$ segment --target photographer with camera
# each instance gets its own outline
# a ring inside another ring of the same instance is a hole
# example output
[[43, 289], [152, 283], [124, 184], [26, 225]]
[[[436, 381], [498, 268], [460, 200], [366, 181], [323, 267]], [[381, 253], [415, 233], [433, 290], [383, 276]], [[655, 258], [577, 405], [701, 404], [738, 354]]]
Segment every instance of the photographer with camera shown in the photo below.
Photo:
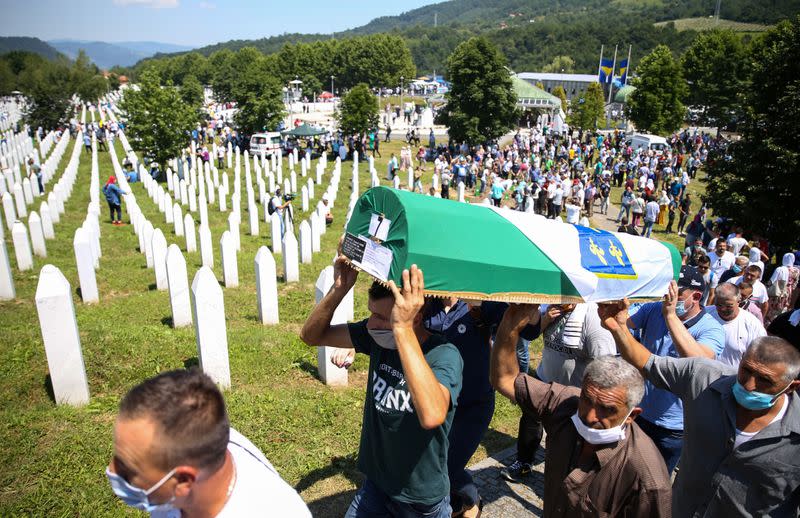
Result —
[[286, 226], [285, 215], [284, 211], [286, 210], [290, 219], [293, 219], [291, 203], [295, 196], [291, 193], [283, 194], [281, 189], [279, 186], [275, 192], [274, 196], [269, 200], [268, 209], [270, 216], [275, 212], [277, 212], [280, 218], [281, 224], [281, 236], [285, 235]]

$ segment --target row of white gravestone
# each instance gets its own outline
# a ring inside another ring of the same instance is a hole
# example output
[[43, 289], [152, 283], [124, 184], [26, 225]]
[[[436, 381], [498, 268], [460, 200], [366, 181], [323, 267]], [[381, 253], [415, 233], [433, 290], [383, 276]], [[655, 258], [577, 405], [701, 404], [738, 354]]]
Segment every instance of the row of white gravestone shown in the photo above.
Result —
[[[41, 332], [47, 358], [50, 377], [57, 404], [83, 405], [88, 403], [90, 396], [79, 331], [69, 282], [57, 267], [49, 264], [42, 267], [35, 297]], [[192, 312], [195, 323], [197, 348], [202, 369], [222, 388], [230, 388], [230, 376], [223, 294], [212, 271], [204, 267], [198, 271], [192, 284]], [[182, 304], [186, 302], [188, 291], [185, 286], [182, 292], [176, 299]], [[184, 314], [182, 318], [189, 318]]]
[[[74, 152], [71, 159], [58, 183], [48, 197], [48, 201], [43, 201], [40, 206], [40, 212], [33, 211], [29, 214], [27, 228], [18, 218], [17, 210], [8, 193], [3, 194], [5, 223], [11, 232], [17, 268], [23, 272], [34, 268], [34, 256], [47, 257], [46, 240], [55, 238], [54, 222], [60, 221], [60, 214], [64, 214], [64, 202], [70, 195], [75, 180], [79, 155]], [[9, 254], [4, 242], [0, 256], [0, 300], [8, 300], [16, 297]], [[0, 240], [4, 238], [3, 216], [0, 216]], [[62, 138], [63, 148], [69, 140]]]

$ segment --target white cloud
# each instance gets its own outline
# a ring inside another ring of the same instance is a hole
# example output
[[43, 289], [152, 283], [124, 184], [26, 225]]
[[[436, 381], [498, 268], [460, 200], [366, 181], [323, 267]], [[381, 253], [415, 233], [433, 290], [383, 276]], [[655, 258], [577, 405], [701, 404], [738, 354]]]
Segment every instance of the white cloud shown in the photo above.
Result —
[[158, 9], [165, 8], [177, 8], [180, 0], [113, 0], [115, 4], [124, 6], [131, 5], [140, 6]]
[[205, 1], [201, 1], [198, 6], [202, 9], [215, 9], [216, 5], [210, 2]]

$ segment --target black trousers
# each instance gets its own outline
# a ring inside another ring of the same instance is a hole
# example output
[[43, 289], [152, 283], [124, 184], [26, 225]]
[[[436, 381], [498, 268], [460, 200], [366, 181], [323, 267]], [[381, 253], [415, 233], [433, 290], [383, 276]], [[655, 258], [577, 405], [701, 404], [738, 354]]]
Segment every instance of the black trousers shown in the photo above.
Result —
[[[121, 221], [121, 205], [119, 204], [114, 204], [110, 202], [108, 202], [108, 204], [110, 211], [111, 222], [117, 221]], [[117, 216], [116, 219], [114, 217], [115, 213], [115, 211]]]

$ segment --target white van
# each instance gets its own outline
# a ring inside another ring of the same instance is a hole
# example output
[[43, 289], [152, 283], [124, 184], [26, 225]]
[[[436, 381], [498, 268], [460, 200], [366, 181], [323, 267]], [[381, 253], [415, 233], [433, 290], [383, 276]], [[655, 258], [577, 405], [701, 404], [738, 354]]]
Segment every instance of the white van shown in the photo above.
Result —
[[659, 136], [648, 134], [634, 134], [631, 139], [631, 146], [634, 152], [638, 149], [642, 149], [644, 151], [655, 151], [656, 156], [661, 156], [669, 149], [669, 145], [666, 139]]
[[256, 133], [251, 136], [249, 147], [249, 152], [251, 156], [259, 156], [263, 153], [265, 155], [270, 155], [277, 152], [281, 147], [281, 135], [277, 132], [270, 132], [266, 133]]

